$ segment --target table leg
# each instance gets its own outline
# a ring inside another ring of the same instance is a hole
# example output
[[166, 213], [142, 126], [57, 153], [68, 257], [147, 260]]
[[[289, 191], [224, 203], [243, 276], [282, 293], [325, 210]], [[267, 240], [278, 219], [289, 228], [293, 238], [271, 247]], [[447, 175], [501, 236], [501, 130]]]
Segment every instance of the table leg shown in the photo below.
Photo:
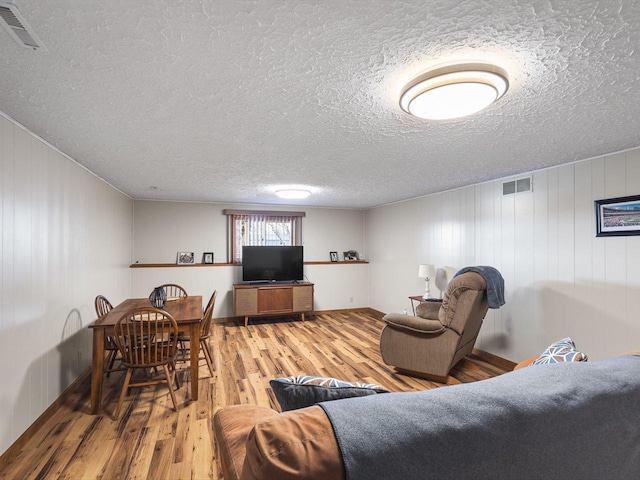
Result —
[[198, 366], [199, 362], [199, 350], [200, 344], [199, 340], [200, 334], [200, 323], [195, 323], [190, 325], [190, 356], [191, 378], [191, 396], [193, 401], [198, 400], [199, 380], [199, 370]]
[[99, 413], [100, 409], [102, 394], [103, 369], [104, 355], [105, 350], [104, 341], [104, 329], [100, 328], [93, 328], [93, 358], [92, 365], [91, 388], [91, 414], [95, 415]]

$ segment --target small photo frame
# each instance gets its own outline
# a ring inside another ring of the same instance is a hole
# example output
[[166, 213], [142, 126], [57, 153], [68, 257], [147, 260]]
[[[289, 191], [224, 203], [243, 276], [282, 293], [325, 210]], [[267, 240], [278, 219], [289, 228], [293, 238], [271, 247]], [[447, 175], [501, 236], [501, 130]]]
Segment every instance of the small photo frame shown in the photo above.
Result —
[[635, 196], [621, 197], [595, 201], [596, 227], [596, 237], [615, 236], [623, 236], [640, 235], [640, 195]]
[[337, 251], [334, 251], [330, 252], [330, 258], [331, 262], [338, 262], [339, 260], [338, 253]]
[[195, 264], [195, 261], [194, 252], [178, 252], [177, 255], [177, 264], [183, 265], [194, 264]]
[[350, 251], [343, 252], [344, 260], [347, 261], [358, 261], [359, 257], [357, 251], [353, 250], [348, 250]]
[[202, 262], [204, 264], [213, 264], [214, 262], [214, 253], [212, 252], [205, 252], [203, 253]]

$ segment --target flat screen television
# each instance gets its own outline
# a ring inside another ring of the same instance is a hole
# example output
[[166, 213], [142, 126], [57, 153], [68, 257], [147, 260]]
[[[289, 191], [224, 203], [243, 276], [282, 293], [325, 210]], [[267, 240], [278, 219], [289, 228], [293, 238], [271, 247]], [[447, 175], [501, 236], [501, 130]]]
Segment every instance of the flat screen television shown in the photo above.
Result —
[[242, 267], [243, 281], [250, 282], [282, 282], [303, 280], [303, 246], [243, 246], [242, 263]]

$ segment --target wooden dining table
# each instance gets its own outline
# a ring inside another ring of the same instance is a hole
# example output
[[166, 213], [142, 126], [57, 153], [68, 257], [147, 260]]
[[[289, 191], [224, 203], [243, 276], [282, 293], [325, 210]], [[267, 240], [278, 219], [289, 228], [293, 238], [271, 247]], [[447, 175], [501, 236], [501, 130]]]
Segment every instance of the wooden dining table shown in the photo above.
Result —
[[[99, 414], [102, 398], [103, 372], [105, 357], [105, 337], [114, 335], [114, 327], [119, 318], [132, 309], [151, 306], [149, 298], [133, 298], [125, 300], [105, 315], [88, 326], [93, 329], [93, 352], [91, 390], [91, 414]], [[203, 314], [201, 296], [188, 296], [167, 301], [164, 308], [176, 321], [179, 331], [188, 333], [190, 345], [198, 349], [200, 333], [200, 325]], [[198, 365], [199, 355], [190, 355], [191, 396], [192, 400], [198, 400]]]

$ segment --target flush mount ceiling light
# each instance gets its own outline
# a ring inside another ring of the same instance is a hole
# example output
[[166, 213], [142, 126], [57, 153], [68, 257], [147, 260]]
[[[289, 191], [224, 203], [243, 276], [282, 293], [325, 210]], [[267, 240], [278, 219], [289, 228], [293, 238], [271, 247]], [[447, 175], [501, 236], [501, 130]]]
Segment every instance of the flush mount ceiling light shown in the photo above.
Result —
[[504, 95], [508, 88], [508, 81], [506, 72], [498, 67], [489, 64], [476, 63], [453, 65], [430, 71], [413, 80], [404, 90], [400, 99], [400, 106], [406, 112], [417, 117], [430, 120], [443, 120], [463, 117], [484, 109]]
[[275, 194], [281, 198], [286, 199], [304, 199], [310, 196], [311, 192], [307, 190], [301, 189], [282, 189], [275, 191]]

